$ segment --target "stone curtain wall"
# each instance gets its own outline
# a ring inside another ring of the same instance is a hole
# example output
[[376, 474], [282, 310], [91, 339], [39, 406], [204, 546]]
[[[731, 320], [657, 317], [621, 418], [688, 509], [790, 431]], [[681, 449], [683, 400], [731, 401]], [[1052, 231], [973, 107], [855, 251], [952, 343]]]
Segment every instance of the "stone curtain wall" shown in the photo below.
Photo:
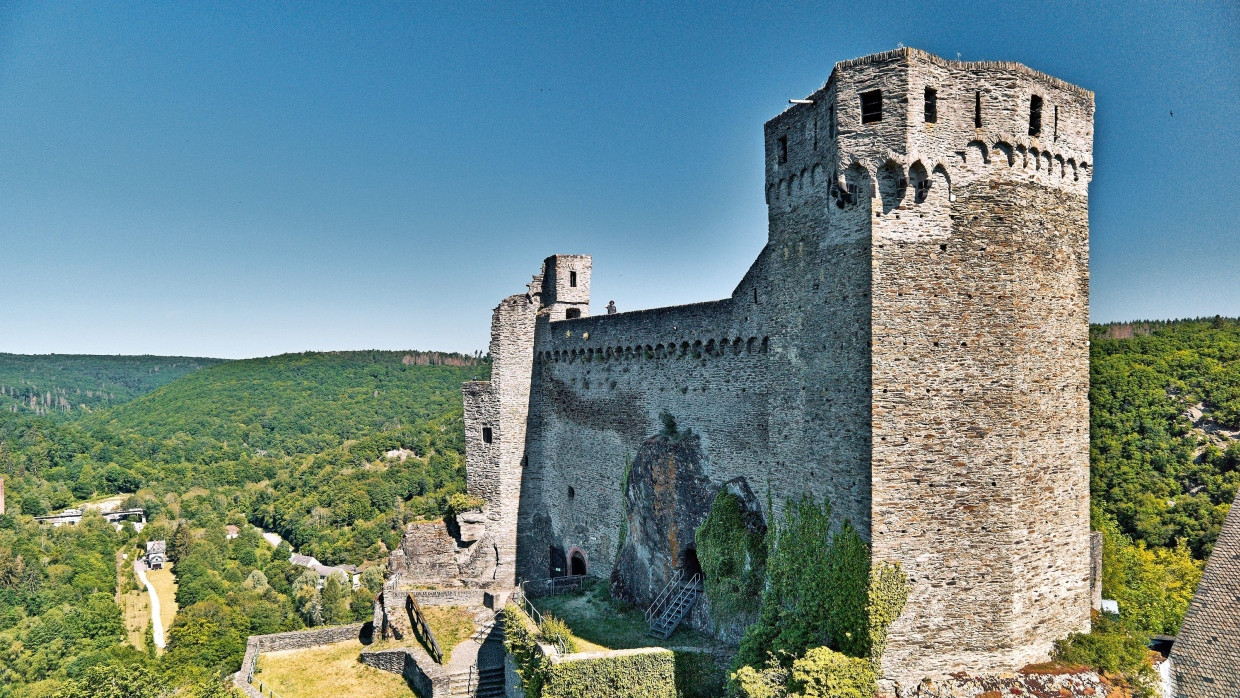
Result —
[[301, 649], [353, 640], [362, 639], [369, 634], [367, 629], [368, 623], [357, 623], [349, 625], [324, 627], [307, 630], [273, 634], [249, 636], [246, 650], [240, 670], [233, 676], [234, 684], [252, 698], [261, 698], [257, 689], [249, 683], [248, 679], [254, 672], [258, 655], [264, 652]]
[[[702, 470], [714, 487], [741, 476], [779, 511], [786, 499], [809, 493], [832, 502], [835, 524], [847, 518], [872, 543], [876, 558], [903, 563], [914, 587], [906, 611], [891, 629], [887, 673], [906, 682], [955, 669], [1009, 669], [1045, 656], [1053, 639], [1088, 626], [1088, 185], [1092, 172], [1093, 94], [1013, 63], [961, 63], [904, 48], [838, 64], [825, 86], [765, 124], [769, 241], [730, 298], [707, 303], [563, 321], [560, 307], [532, 311], [515, 295], [497, 309], [493, 331], [494, 376], [519, 376], [532, 365], [530, 391], [508, 388], [491, 396], [508, 435], [523, 437], [491, 450], [479, 445], [466, 386], [471, 491], [482, 479], [505, 511], [519, 514], [518, 575], [538, 581], [549, 574], [551, 546], [586, 551], [592, 576], [609, 575], [620, 538], [624, 469], [643, 440], [659, 432], [664, 409], [701, 438]], [[860, 94], [881, 90], [882, 120], [862, 124]], [[1030, 134], [1030, 98], [1042, 98], [1041, 131]], [[937, 119], [925, 122], [926, 87], [936, 90]], [[541, 276], [527, 297], [538, 307]]]

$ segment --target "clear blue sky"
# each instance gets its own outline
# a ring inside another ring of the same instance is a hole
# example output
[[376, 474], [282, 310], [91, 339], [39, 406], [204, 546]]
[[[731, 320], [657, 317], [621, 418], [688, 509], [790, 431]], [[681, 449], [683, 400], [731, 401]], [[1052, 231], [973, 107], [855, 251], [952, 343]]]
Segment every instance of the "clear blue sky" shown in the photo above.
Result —
[[1015, 60], [1097, 92], [1096, 175], [1091, 186], [1093, 320], [1100, 321], [1240, 313], [1240, 3], [914, 3], [694, 4], [515, 3], [505, 9], [485, 3], [11, 3], [0, 0], [0, 351], [27, 353], [147, 353], [243, 357], [313, 349], [414, 348], [469, 351], [486, 348], [491, 307], [524, 286], [544, 256], [557, 252], [594, 254], [594, 309], [613, 299], [624, 310], [727, 296], [766, 240], [761, 123], [825, 82], [834, 62], [908, 44], [951, 58]]

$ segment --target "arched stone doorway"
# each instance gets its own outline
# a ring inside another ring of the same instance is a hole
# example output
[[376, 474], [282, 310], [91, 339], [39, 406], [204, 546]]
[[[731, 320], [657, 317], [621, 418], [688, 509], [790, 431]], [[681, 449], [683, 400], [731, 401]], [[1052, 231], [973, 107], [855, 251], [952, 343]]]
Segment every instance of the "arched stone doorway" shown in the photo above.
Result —
[[573, 576], [581, 576], [587, 574], [588, 566], [583, 552], [579, 549], [575, 549], [570, 553], [569, 563], [570, 569], [569, 573]]

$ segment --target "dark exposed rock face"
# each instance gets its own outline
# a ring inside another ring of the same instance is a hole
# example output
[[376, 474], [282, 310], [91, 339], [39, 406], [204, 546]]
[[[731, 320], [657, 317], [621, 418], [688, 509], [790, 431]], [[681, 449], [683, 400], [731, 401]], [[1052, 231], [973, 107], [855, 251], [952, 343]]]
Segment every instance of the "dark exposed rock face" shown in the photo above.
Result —
[[624, 495], [627, 514], [626, 539], [613, 573], [613, 592], [641, 606], [648, 606], [666, 585], [676, 569], [688, 565], [690, 573], [696, 561], [695, 532], [707, 515], [718, 490], [703, 473], [703, 455], [698, 436], [688, 435], [678, 441], [664, 436], [650, 438], [642, 444], [631, 466]]

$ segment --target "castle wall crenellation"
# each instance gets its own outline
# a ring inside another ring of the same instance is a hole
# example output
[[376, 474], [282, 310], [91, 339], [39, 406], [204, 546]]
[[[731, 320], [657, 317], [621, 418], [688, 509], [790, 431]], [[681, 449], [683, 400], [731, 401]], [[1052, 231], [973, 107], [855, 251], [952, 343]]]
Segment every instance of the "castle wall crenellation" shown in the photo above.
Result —
[[[787, 500], [808, 494], [831, 503], [833, 525], [849, 523], [871, 543], [874, 559], [901, 563], [912, 583], [910, 602], [891, 630], [884, 673], [904, 683], [955, 670], [1008, 670], [1046, 657], [1053, 640], [1089, 627], [1088, 460], [1088, 188], [1092, 173], [1093, 93], [1013, 63], [947, 61], [913, 49], [901, 49], [838, 64], [824, 87], [765, 124], [768, 241], [729, 299], [589, 317], [590, 257], [583, 255], [550, 256], [526, 293], [505, 299], [492, 318], [493, 379], [464, 385], [468, 490], [486, 498], [487, 533], [497, 541], [498, 579], [546, 579], [570, 549], [587, 556], [590, 574], [606, 577], [617, 562], [620, 531], [626, 524], [624, 485], [630, 462], [643, 443], [663, 429], [663, 412], [697, 436], [702, 453], [693, 476], [718, 487], [743, 480], [771, 523]], [[693, 546], [670, 531], [667, 551]]]

